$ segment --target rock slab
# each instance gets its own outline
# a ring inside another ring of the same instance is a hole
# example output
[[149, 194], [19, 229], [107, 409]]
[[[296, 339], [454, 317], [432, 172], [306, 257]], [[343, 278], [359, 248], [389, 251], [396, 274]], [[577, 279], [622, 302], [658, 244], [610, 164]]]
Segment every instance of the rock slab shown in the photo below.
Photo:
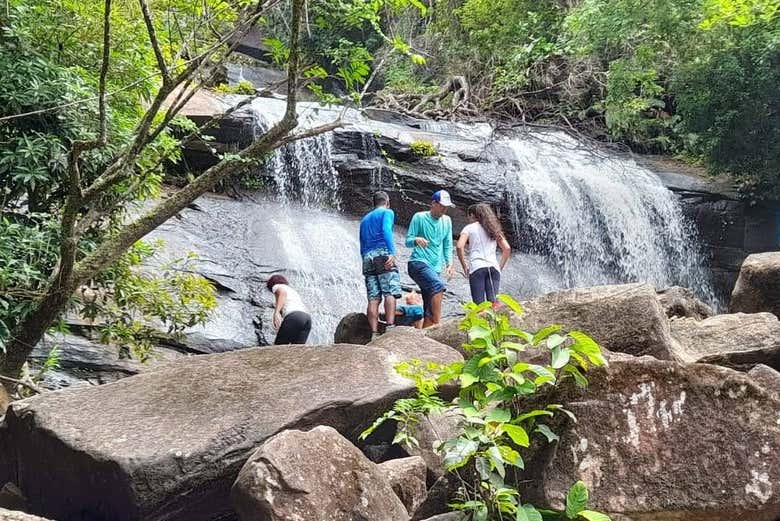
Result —
[[454, 350], [426, 339], [424, 350], [414, 351], [415, 341], [407, 341], [398, 353], [383, 347], [341, 345], [253, 348], [229, 353], [198, 356], [104, 386], [50, 393], [10, 404], [3, 439], [9, 458], [0, 458], [0, 477], [8, 474], [29, 500], [31, 511], [63, 521], [80, 520], [86, 516], [92, 521], [206, 521], [232, 515], [227, 495], [242, 465], [261, 442], [283, 429], [330, 425], [352, 439], [399, 398], [415, 392], [411, 382], [395, 373], [393, 365], [415, 353], [417, 358], [447, 363], [462, 359]]
[[738, 278], [731, 296], [729, 312], [743, 312], [747, 313], [770, 312], [780, 317], [780, 252], [767, 252], [749, 255], [742, 264]]
[[390, 483], [377, 465], [370, 461], [354, 446], [331, 427], [319, 426], [308, 432], [293, 430], [284, 431], [267, 440], [252, 456], [243, 467], [231, 492], [234, 507], [242, 521], [298, 521], [319, 519], [333, 521], [407, 521], [409, 517], [404, 506], [393, 490]]
[[50, 521], [38, 516], [31, 515], [21, 512], [8, 510], [0, 508], [0, 521]]
[[636, 521], [777, 521], [780, 512], [780, 401], [739, 372], [726, 368], [703, 364], [684, 365], [650, 358], [612, 357], [609, 368], [589, 372], [590, 386], [587, 390], [563, 390], [551, 400], [564, 405], [576, 415], [578, 421], [559, 429], [560, 441], [526, 460], [527, 475], [522, 478], [539, 485], [526, 496], [533, 504], [547, 504], [557, 508], [565, 504], [566, 491], [576, 480], [583, 480], [589, 487], [592, 509], [625, 516]]
[[722, 365], [743, 370], [747, 370], [761, 363], [780, 369], [780, 320], [772, 313], [735, 313], [718, 315], [702, 320], [690, 318], [675, 318], [670, 321], [672, 335], [677, 341], [676, 358], [687, 363], [701, 362]]

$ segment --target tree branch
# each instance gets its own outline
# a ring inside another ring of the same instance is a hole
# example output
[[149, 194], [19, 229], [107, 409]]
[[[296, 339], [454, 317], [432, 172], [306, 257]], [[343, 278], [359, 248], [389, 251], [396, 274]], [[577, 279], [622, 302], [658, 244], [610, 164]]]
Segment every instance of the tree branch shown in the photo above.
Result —
[[43, 394], [44, 390], [32, 383], [27, 381], [8, 377], [6, 376], [0, 375], [0, 381], [22, 386], [25, 387], [38, 394]]
[[139, 0], [150, 43], [153, 49], [157, 63], [163, 79], [163, 85], [168, 84], [171, 80], [168, 69], [163, 56], [156, 33], [148, 4], [146, 0]]

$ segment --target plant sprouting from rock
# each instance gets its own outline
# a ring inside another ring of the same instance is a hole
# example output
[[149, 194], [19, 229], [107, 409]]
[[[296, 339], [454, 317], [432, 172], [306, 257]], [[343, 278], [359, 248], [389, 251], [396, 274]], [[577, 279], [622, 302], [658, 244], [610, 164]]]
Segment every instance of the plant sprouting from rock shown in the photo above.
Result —
[[[605, 365], [605, 361], [597, 343], [582, 331], [563, 331], [560, 325], [550, 325], [533, 334], [518, 328], [512, 318], [522, 315], [522, 306], [507, 295], [498, 295], [508, 312], [496, 309], [489, 303], [465, 305], [466, 315], [458, 327], [469, 335], [463, 347], [468, 357], [465, 361], [444, 365], [415, 360], [397, 365], [396, 371], [413, 379], [418, 390], [417, 397], [401, 400], [361, 435], [364, 439], [389, 418], [399, 423], [395, 443], [418, 445], [413, 429], [422, 416], [447, 410], [461, 418], [458, 435], [443, 442], [437, 449], [443, 453], [445, 470], [457, 476], [461, 485], [451, 507], [466, 513], [469, 521], [505, 520], [536, 521], [555, 519], [609, 521], [609, 516], [587, 509], [588, 493], [585, 484], [577, 481], [568, 493], [565, 511], [542, 510], [523, 501], [520, 473], [524, 468], [523, 454], [537, 437], [540, 443], [554, 443], [559, 439], [552, 426], [553, 417], [562, 414], [576, 421], [572, 413], [558, 403], [546, 403], [547, 392], [568, 382], [584, 388], [589, 383], [585, 375], [589, 367]], [[442, 386], [459, 388], [458, 396], [449, 404], [439, 395]]]

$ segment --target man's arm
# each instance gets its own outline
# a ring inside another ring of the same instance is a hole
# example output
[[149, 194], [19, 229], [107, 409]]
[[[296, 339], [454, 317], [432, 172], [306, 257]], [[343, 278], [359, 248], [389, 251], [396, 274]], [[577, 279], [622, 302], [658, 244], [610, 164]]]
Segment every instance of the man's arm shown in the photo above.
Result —
[[415, 240], [417, 236], [418, 230], [418, 217], [416, 213], [412, 218], [408, 230], [405, 242], [405, 245], [410, 248], [415, 246]]
[[452, 223], [451, 219], [447, 216], [447, 222], [445, 228], [445, 236], [442, 241], [443, 247], [443, 253], [446, 267], [451, 267], [452, 265], [453, 236], [452, 227]]
[[394, 218], [394, 212], [391, 210], [389, 210], [383, 214], [383, 235], [386, 246], [388, 251], [390, 255], [395, 255], [395, 248], [393, 232]]

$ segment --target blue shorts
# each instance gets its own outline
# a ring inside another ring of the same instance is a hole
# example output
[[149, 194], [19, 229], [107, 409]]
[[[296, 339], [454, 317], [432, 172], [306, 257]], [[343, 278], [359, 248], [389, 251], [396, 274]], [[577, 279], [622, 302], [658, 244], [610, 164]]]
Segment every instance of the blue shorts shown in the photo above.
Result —
[[403, 305], [403, 304], [396, 307], [397, 311], [402, 312], [402, 316], [396, 318], [396, 325], [410, 326], [419, 320], [423, 319], [424, 315], [423, 307], [419, 305]]
[[446, 287], [440, 276], [431, 266], [424, 262], [420, 261], [408, 261], [408, 271], [409, 275], [419, 287], [423, 299], [424, 315], [428, 317], [432, 316], [431, 301], [433, 296], [446, 290]]
[[374, 250], [367, 253], [363, 258], [363, 271], [367, 293], [368, 300], [381, 300], [383, 296], [391, 295], [397, 298], [401, 297], [402, 291], [399, 272], [397, 268], [378, 274], [373, 273], [374, 269], [372, 259], [377, 256], [382, 255], [388, 255], [387, 250]]

